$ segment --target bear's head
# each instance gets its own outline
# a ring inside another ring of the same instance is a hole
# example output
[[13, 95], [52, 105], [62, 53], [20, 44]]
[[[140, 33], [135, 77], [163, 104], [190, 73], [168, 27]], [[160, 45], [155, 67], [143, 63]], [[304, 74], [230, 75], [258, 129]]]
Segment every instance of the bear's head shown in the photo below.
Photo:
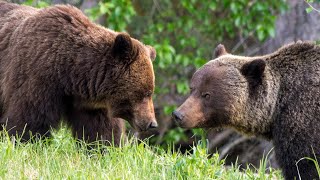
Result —
[[109, 103], [109, 110], [112, 117], [122, 118], [126, 120], [138, 131], [144, 131], [148, 129], [157, 127], [157, 123], [155, 117], [152, 97], [155, 85], [155, 79], [152, 62], [156, 56], [155, 50], [150, 46], [145, 45], [138, 41], [132, 38], [127, 34], [123, 33], [119, 33], [115, 38], [112, 50], [112, 56], [117, 65], [114, 74], [112, 74], [113, 84], [109, 84], [112, 88], [112, 95], [110, 99], [108, 99]]
[[[261, 57], [244, 57], [228, 54], [223, 45], [219, 45], [215, 50], [216, 59], [210, 61], [194, 73], [190, 83], [190, 95], [180, 107], [172, 113], [173, 118], [179, 126], [186, 128], [193, 128], [197, 127], [206, 128], [230, 126], [246, 133], [253, 133], [267, 131], [270, 125], [268, 118], [274, 107], [275, 100], [270, 90], [270, 83], [265, 77], [270, 74], [267, 71], [266, 61]], [[259, 120], [252, 120], [256, 118], [268, 122], [258, 126]]]

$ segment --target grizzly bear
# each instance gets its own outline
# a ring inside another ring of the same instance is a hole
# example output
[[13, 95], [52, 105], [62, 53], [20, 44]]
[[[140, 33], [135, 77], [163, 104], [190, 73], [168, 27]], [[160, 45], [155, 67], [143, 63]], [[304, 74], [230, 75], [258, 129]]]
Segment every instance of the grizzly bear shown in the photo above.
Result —
[[194, 73], [190, 85], [191, 94], [183, 104], [173, 113], [173, 117], [180, 126], [186, 128], [194, 128], [231, 127], [245, 134], [258, 136], [273, 140], [276, 157], [286, 179], [308, 179], [319, 178], [314, 163], [304, 157], [320, 159], [320, 47], [310, 42], [300, 42], [285, 46], [271, 54], [254, 57], [245, 57], [228, 54], [223, 45], [219, 45], [216, 49], [216, 59], [210, 61]]
[[152, 62], [155, 58], [155, 50], [150, 46], [145, 45], [125, 33], [116, 32], [93, 23], [77, 8], [67, 5], [58, 5], [41, 9], [4, 2], [0, 2], [0, 57], [1, 123], [10, 135], [19, 135], [24, 139], [28, 140], [31, 134], [45, 136], [50, 135], [50, 130], [58, 127], [61, 121], [65, 121], [72, 128], [74, 136], [89, 141], [100, 140], [119, 143], [123, 125], [122, 119], [127, 120], [137, 131], [143, 131], [157, 126], [154, 113], [152, 98], [155, 80]]

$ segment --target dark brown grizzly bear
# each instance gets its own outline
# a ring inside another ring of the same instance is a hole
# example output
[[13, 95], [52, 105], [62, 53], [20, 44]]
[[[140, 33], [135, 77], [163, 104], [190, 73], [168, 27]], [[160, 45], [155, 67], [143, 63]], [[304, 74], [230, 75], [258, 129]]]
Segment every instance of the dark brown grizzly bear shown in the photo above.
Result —
[[320, 47], [310, 42], [300, 42], [282, 47], [277, 51], [271, 54], [255, 57], [245, 57], [232, 55], [227, 53], [223, 45], [219, 45], [216, 49], [217, 58], [212, 60], [196, 71], [192, 78], [190, 85], [191, 93], [189, 97], [177, 110], [173, 112], [173, 118], [181, 127], [190, 128], [200, 127], [204, 128], [221, 127], [231, 127], [246, 134], [259, 136], [273, 140], [277, 159], [283, 171], [285, 178], [289, 180], [300, 177], [303, 179], [319, 178], [315, 166], [312, 161], [306, 159], [299, 161], [302, 158], [307, 157], [320, 159]]
[[58, 5], [42, 9], [38, 9], [4, 2], [0, 2], [0, 42], [1, 118], [1, 124], [5, 126], [10, 135], [20, 134], [25, 139], [30, 139], [29, 132], [33, 134], [48, 135], [51, 128], [57, 128], [61, 120], [66, 121], [71, 127], [75, 136], [89, 141], [100, 140], [110, 141], [114, 138], [116, 144], [119, 143], [122, 130], [122, 123], [120, 118], [127, 120], [137, 131], [143, 131], [157, 126], [154, 113], [152, 98], [154, 87], [154, 75], [152, 62], [155, 58], [155, 50], [151, 47], [145, 45], [126, 34], [113, 31], [92, 23], [81, 11], [74, 7], [66, 5]]

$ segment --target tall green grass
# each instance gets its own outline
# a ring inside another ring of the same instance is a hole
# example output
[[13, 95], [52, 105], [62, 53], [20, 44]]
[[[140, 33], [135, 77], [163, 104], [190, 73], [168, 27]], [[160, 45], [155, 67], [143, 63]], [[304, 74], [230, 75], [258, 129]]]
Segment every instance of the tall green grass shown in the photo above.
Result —
[[297, 172], [298, 170], [299, 179], [301, 179], [300, 175], [299, 166], [299, 162], [302, 161], [311, 161], [314, 165], [318, 174], [319, 180], [320, 178], [320, 166], [318, 160], [316, 156], [313, 148], [312, 147], [312, 151], [314, 155], [314, 158], [306, 157], [304, 157], [300, 159], [296, 162]]
[[[97, 145], [95, 149], [89, 148], [84, 142], [77, 142], [73, 139], [68, 130], [64, 128], [58, 132], [54, 133], [52, 138], [35, 141], [32, 143], [20, 143], [19, 140], [15, 143], [4, 133], [1, 134], [0, 141], [0, 178], [3, 179], [140, 179], [198, 179], [228, 179], [232, 180], [237, 179], [282, 179], [279, 171], [270, 170], [269, 174], [265, 173], [267, 168], [263, 166], [255, 171], [251, 169], [240, 171], [237, 165], [227, 168], [223, 165], [223, 161], [219, 161], [218, 153], [209, 158], [206, 149], [200, 145], [193, 147], [192, 153], [186, 154], [182, 154], [174, 150], [164, 150], [158, 147], [154, 147], [148, 146], [146, 142], [139, 142], [133, 138], [119, 147], [106, 147], [102, 145]], [[267, 163], [263, 160], [262, 163]]]

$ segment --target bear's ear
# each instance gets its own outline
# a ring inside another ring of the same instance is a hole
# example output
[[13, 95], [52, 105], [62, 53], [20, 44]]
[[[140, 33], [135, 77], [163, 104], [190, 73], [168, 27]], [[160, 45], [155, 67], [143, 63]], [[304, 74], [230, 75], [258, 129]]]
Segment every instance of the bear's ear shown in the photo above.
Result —
[[261, 59], [256, 59], [258, 60], [254, 60], [243, 65], [240, 71], [241, 71], [242, 75], [243, 75], [248, 79], [249, 83], [253, 86], [259, 85], [262, 81], [262, 77], [265, 70], [266, 63], [265, 61]]
[[224, 46], [225, 45], [219, 44], [215, 49], [214, 51], [213, 58], [217, 58], [223, 55], [228, 54]]
[[112, 50], [112, 52], [114, 56], [118, 56], [125, 59], [129, 58], [131, 53], [133, 50], [133, 43], [130, 36], [128, 34], [124, 33], [120, 33], [116, 36]]
[[147, 45], [147, 47], [149, 51], [151, 60], [154, 61], [156, 57], [156, 50], [151, 46]]

